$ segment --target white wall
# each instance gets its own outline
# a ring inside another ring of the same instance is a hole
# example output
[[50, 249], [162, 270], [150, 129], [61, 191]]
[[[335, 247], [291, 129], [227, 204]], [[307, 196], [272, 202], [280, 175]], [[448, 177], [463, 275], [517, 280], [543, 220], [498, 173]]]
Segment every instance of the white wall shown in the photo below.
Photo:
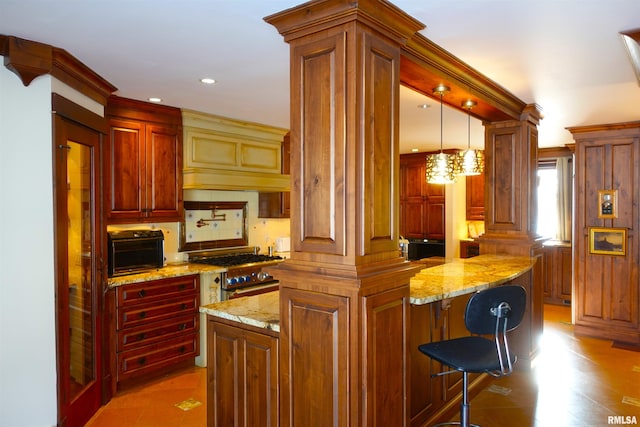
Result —
[[15, 427], [55, 426], [57, 419], [53, 232], [51, 91], [52, 79], [48, 76], [39, 77], [26, 88], [15, 74], [0, 65], [0, 425]]

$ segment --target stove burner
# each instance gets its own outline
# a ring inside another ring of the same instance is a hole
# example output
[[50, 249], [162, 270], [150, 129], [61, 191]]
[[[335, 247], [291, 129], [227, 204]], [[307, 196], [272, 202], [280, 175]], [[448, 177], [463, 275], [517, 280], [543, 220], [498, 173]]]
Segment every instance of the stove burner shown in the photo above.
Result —
[[271, 256], [259, 254], [248, 254], [237, 254], [217, 256], [200, 256], [190, 257], [189, 261], [195, 263], [206, 264], [226, 267], [229, 266], [233, 266], [280, 260], [283, 258], [279, 256]]

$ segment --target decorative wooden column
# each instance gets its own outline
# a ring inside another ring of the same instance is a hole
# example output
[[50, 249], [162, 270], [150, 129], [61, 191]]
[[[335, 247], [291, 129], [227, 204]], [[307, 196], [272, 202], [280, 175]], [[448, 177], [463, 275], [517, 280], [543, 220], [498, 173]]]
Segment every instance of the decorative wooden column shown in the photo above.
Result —
[[518, 283], [526, 288], [528, 297], [526, 313], [518, 332], [514, 337], [515, 345], [519, 360], [518, 367], [527, 369], [532, 367], [539, 348], [539, 341], [543, 328], [543, 289], [544, 271], [542, 245], [543, 241], [535, 230], [537, 219], [537, 164], [538, 136], [537, 127], [542, 117], [538, 105], [529, 105], [524, 108], [519, 120], [513, 120], [485, 123], [485, 234], [479, 238], [480, 253], [504, 254], [536, 257], [538, 261], [530, 272], [520, 278]]
[[280, 360], [281, 426], [323, 425], [346, 426], [385, 425], [407, 425], [407, 337], [409, 297], [409, 278], [417, 271], [400, 256], [398, 245], [398, 179], [399, 171], [398, 122], [399, 71], [401, 47], [422, 25], [385, 0], [358, 1], [330, 0], [309, 2], [264, 19], [276, 27], [290, 45], [291, 73], [291, 258], [282, 264], [276, 274], [281, 283], [280, 302], [281, 309]]

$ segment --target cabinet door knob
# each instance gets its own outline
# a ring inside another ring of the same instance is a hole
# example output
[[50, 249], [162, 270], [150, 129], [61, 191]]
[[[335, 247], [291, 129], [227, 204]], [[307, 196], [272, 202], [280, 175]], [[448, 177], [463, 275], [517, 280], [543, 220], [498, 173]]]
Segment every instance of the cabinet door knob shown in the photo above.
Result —
[[186, 329], [187, 325], [184, 323], [179, 325], [179, 330], [181, 330], [181, 331]]
[[179, 290], [184, 290], [186, 287], [186, 285], [184, 284], [180, 284], [179, 286]]
[[146, 295], [146, 291], [143, 289], [139, 291], [138, 294], [141, 298], [145, 296]]
[[141, 318], [145, 318], [146, 316], [146, 312], [142, 311], [144, 312], [140, 312], [139, 317]]
[[180, 306], [181, 311], [182, 310], [185, 310], [187, 308], [187, 304], [186, 303], [182, 303]]
[[140, 333], [138, 337], [139, 342], [140, 341], [145, 339], [146, 335], [144, 333]]
[[179, 351], [180, 353], [184, 353], [186, 349], [185, 346], [181, 346], [179, 349]]
[[140, 358], [138, 361], [139, 365], [144, 365], [146, 362], [146, 358], [144, 357]]

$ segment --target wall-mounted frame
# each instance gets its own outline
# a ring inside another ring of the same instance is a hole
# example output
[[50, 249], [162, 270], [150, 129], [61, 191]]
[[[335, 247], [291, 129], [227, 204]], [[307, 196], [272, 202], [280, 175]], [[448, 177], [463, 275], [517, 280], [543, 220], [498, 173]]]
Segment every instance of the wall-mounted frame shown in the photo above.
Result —
[[617, 190], [598, 190], [598, 218], [617, 218]]
[[627, 228], [611, 228], [589, 227], [589, 253], [594, 254], [611, 255], [622, 256], [626, 255]]

